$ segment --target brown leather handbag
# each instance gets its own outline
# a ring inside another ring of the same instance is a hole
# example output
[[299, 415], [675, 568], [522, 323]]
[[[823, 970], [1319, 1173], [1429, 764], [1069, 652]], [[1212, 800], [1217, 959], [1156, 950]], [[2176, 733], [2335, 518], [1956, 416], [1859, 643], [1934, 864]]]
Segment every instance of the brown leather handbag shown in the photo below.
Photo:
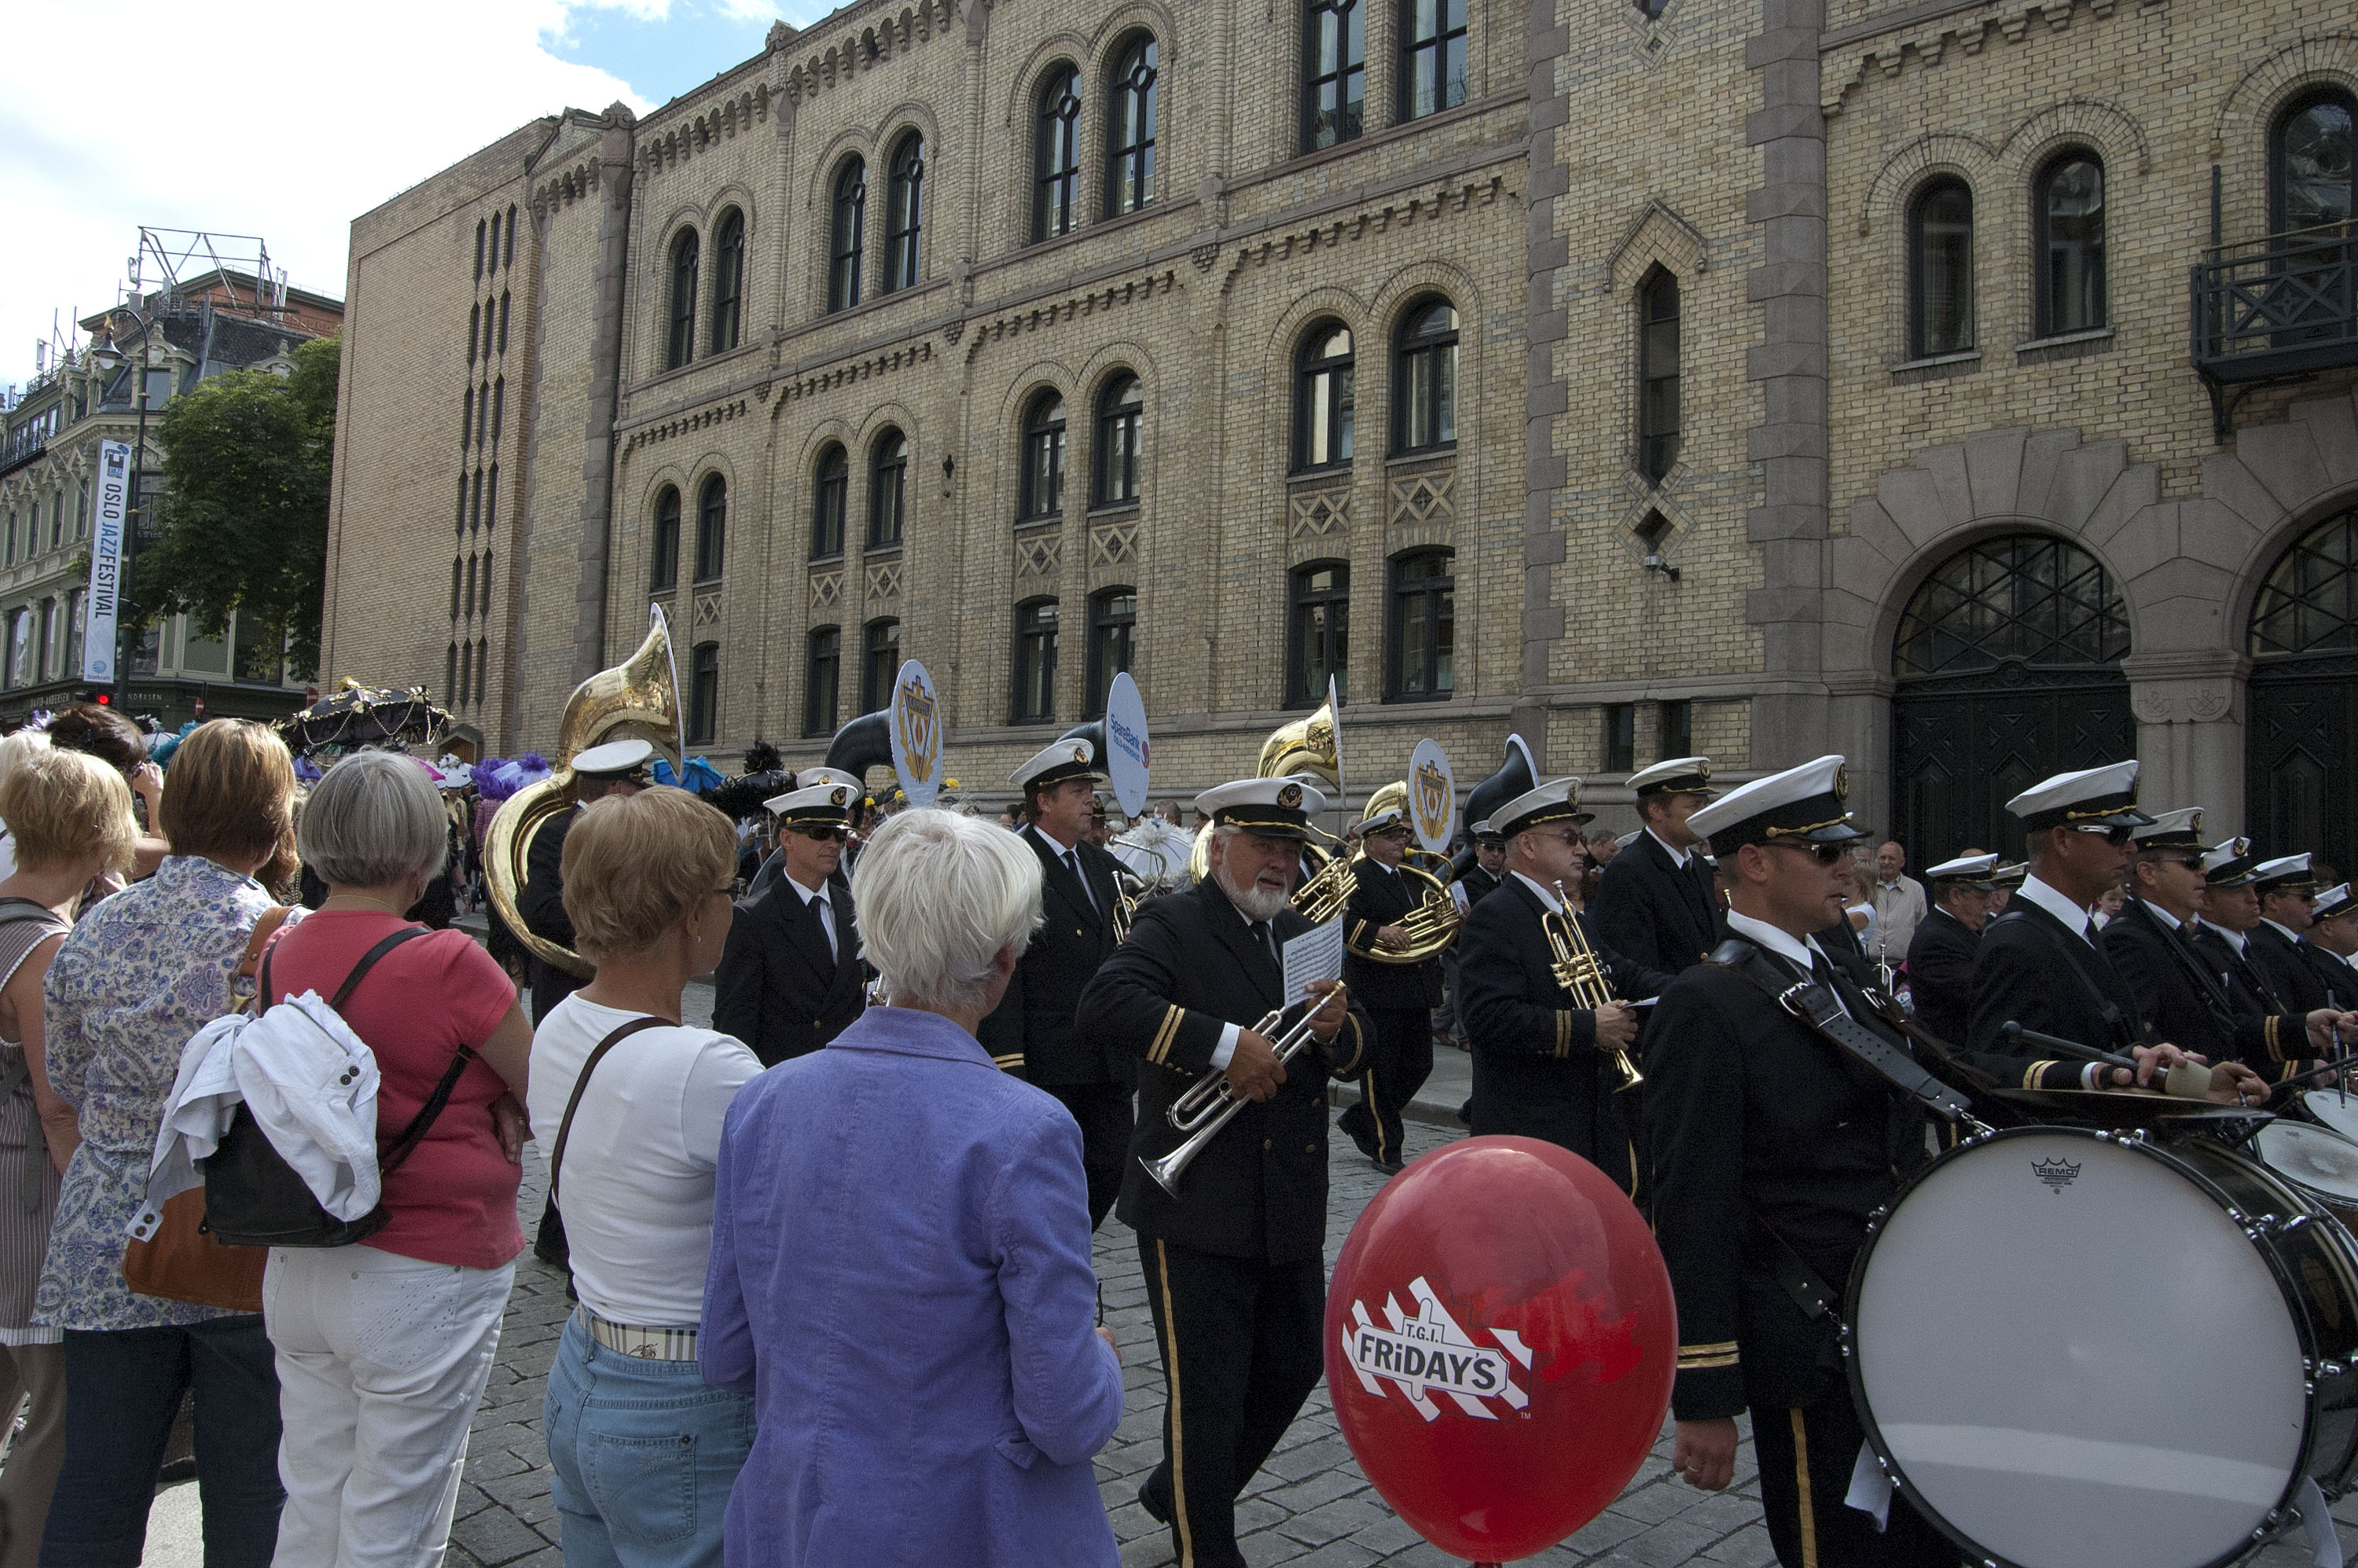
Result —
[[[123, 1266], [124, 1281], [135, 1293], [240, 1313], [257, 1314], [263, 1310], [262, 1285], [268, 1249], [230, 1246], [222, 1242], [204, 1227], [204, 1192], [201, 1184], [177, 1195], [164, 1204], [161, 1219], [151, 1238], [127, 1241]], [[253, 980], [262, 952], [287, 917], [290, 906], [272, 905], [254, 926], [236, 972], [237, 979]], [[254, 999], [237, 998], [231, 1011], [243, 1011]]]

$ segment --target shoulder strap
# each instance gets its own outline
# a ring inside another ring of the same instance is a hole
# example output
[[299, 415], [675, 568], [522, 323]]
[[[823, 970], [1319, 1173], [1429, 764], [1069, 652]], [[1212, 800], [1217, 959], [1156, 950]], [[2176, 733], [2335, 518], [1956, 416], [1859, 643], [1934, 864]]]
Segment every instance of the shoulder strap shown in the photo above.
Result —
[[1968, 1103], [1901, 1050], [1846, 1013], [1828, 987], [1811, 979], [1790, 984], [1769, 966], [1754, 945], [1733, 936], [1715, 950], [1707, 961], [1736, 974], [1774, 1000], [1787, 1012], [1844, 1053], [1949, 1121], [1971, 1119]]
[[250, 935], [231, 982], [232, 1013], [243, 1011], [248, 1003], [259, 998], [261, 990], [258, 986], [253, 997], [240, 998], [235, 995], [237, 980], [255, 980], [258, 960], [264, 959], [265, 947], [286, 921], [293, 906], [275, 903], [266, 908]]
[[[411, 925], [403, 926], [374, 944], [362, 957], [329, 1001], [330, 1008], [339, 1013], [362, 979], [391, 950], [407, 941], [429, 934], [427, 926]], [[262, 952], [260, 978], [256, 992], [257, 1000], [271, 994], [270, 951]], [[258, 926], [255, 939], [248, 945], [251, 950], [259, 950], [259, 946], [268, 935]], [[274, 905], [279, 920], [270, 923], [274, 931], [287, 911]], [[241, 973], [250, 972], [242, 967]]]
[[671, 1026], [668, 1020], [652, 1016], [643, 1016], [622, 1023], [600, 1041], [586, 1060], [565, 1108], [548, 1162], [550, 1170], [549, 1202], [556, 1206], [561, 1174], [561, 1164], [576, 1112], [596, 1067], [614, 1046], [632, 1034], [657, 1026]]

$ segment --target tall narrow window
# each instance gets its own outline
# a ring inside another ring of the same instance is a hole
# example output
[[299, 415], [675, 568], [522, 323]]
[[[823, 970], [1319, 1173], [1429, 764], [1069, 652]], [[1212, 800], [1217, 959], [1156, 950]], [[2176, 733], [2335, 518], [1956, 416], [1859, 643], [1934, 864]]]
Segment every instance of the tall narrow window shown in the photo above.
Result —
[[881, 619], [869, 622], [863, 632], [860, 697], [861, 712], [872, 712], [890, 705], [893, 681], [902, 662], [900, 652], [900, 622], [896, 619]]
[[676, 585], [683, 503], [677, 489], [667, 485], [657, 496], [654, 516], [649, 586], [652, 592], [666, 592]]
[[1660, 701], [1657, 714], [1657, 754], [1659, 759], [1674, 759], [1691, 754], [1693, 748], [1693, 703], [1685, 698]]
[[486, 222], [479, 221], [475, 237], [475, 257], [474, 276], [478, 281], [483, 276], [485, 258], [485, 244], [487, 227]]
[[1393, 564], [1389, 700], [1419, 700], [1446, 697], [1454, 689], [1454, 569], [1451, 551], [1429, 550], [1400, 557]]
[[859, 305], [861, 297], [861, 273], [864, 244], [865, 171], [863, 161], [855, 157], [848, 161], [837, 178], [833, 191], [828, 298], [828, 309], [838, 310]]
[[1365, 13], [1360, 0], [1310, 0], [1305, 7], [1303, 150], [1314, 151], [1358, 137], [1362, 129], [1365, 85]]
[[914, 287], [920, 279], [919, 263], [925, 168], [925, 149], [922, 135], [913, 131], [903, 136], [890, 161], [884, 290], [892, 291]]
[[463, 591], [459, 601], [467, 616], [471, 618], [473, 614], [479, 571], [479, 557], [471, 553], [467, 559]]
[[1680, 288], [1677, 276], [1658, 266], [1640, 283], [1639, 294], [1640, 394], [1639, 413], [1639, 468], [1648, 478], [1660, 484], [1678, 460], [1681, 446], [1680, 362]]
[[474, 388], [471, 384], [466, 390], [462, 403], [462, 417], [461, 438], [463, 451], [471, 446], [475, 421], [474, 405], [475, 401]]
[[692, 362], [698, 313], [697, 303], [699, 261], [699, 240], [694, 229], [684, 230], [673, 243], [671, 254], [670, 323], [666, 367], [674, 370]]
[[1974, 228], [1973, 198], [1969, 188], [1959, 178], [1942, 178], [1931, 183], [1915, 200], [1910, 221], [1910, 354], [1915, 359], [1970, 351], [1974, 346]]
[[716, 474], [707, 479], [699, 493], [695, 557], [696, 580], [701, 584], [721, 577], [725, 559], [725, 533], [727, 504], [726, 480]]
[[1301, 348], [1296, 373], [1293, 468], [1297, 470], [1347, 465], [1352, 459], [1354, 441], [1354, 342], [1349, 330], [1330, 319], [1314, 326]]
[[496, 527], [499, 473], [499, 467], [495, 461], [484, 475], [482, 517], [481, 525], [488, 530]]
[[2358, 100], [2340, 88], [2326, 88], [2297, 99], [2276, 121], [2269, 145], [2270, 227], [2277, 234], [2349, 222], [2353, 214], [2353, 117], [2358, 117]]
[[1108, 694], [1114, 676], [1131, 670], [1137, 611], [1137, 593], [1135, 588], [1119, 587], [1102, 590], [1091, 598], [1085, 719], [1098, 717], [1105, 712]]
[[454, 702], [464, 700], [459, 694], [459, 649], [455, 640], [448, 644], [446, 650], [446, 675], [444, 689]]
[[1628, 773], [1635, 768], [1635, 704], [1606, 704], [1602, 710], [1602, 735], [1601, 771], [1607, 773]]
[[503, 290], [500, 299], [497, 341], [498, 351], [503, 355], [507, 349], [510, 317], [511, 296]]
[[824, 625], [810, 631], [806, 667], [806, 700], [803, 730], [806, 736], [831, 735], [838, 726], [838, 689], [841, 647], [839, 627]]
[[871, 548], [899, 546], [904, 536], [908, 443], [898, 430], [889, 430], [875, 443], [870, 479], [868, 546]]
[[1052, 720], [1055, 717], [1055, 689], [1057, 657], [1058, 606], [1053, 598], [1028, 601], [1017, 608], [1011, 721], [1019, 723]]
[[718, 353], [736, 349], [741, 340], [745, 250], [745, 223], [741, 211], [732, 208], [724, 213], [716, 230], [715, 274], [709, 341], [711, 351]]
[[2038, 331], [2040, 337], [2098, 329], [2106, 324], [2104, 175], [2101, 163], [2091, 154], [2074, 150], [2049, 163], [2037, 186], [2035, 246], [2040, 270], [2037, 280]]
[[1080, 78], [1077, 70], [1064, 64], [1052, 71], [1043, 90], [1035, 120], [1034, 185], [1032, 238], [1036, 242], [1070, 232], [1076, 218]]
[[1467, 0], [1403, 0], [1401, 20], [1401, 119], [1410, 120], [1464, 103], [1468, 96]]
[[504, 382], [503, 375], [495, 382], [493, 391], [490, 438], [495, 444], [501, 437], [503, 422]]
[[1331, 676], [1340, 696], [1347, 700], [1347, 676], [1349, 568], [1345, 562], [1327, 561], [1306, 564], [1293, 572], [1286, 668], [1286, 706], [1312, 707], [1323, 699]]
[[1108, 216], [1120, 216], [1151, 204], [1155, 167], [1157, 101], [1158, 43], [1152, 35], [1143, 35], [1133, 40], [1121, 54], [1112, 79], [1111, 116], [1108, 128], [1108, 170], [1106, 210]]
[[481, 323], [481, 306], [471, 306], [467, 355], [469, 365], [472, 365], [477, 361]]
[[1021, 515], [1027, 520], [1056, 516], [1062, 513], [1066, 438], [1066, 412], [1063, 397], [1052, 390], [1037, 395], [1029, 406], [1024, 426]]
[[495, 320], [493, 312], [489, 308], [487, 300], [481, 321], [481, 351], [483, 358], [489, 361], [493, 352]]
[[496, 211], [489, 221], [488, 270], [496, 270], [499, 261], [502, 222], [502, 215]]
[[1140, 499], [1142, 390], [1136, 377], [1124, 373], [1109, 384], [1099, 400], [1097, 436], [1095, 505], [1105, 506], [1132, 504]]
[[454, 556], [452, 563], [449, 600], [449, 617], [455, 622], [462, 613], [462, 589], [464, 585], [464, 562], [461, 557]]
[[810, 557], [815, 560], [840, 557], [844, 551], [849, 479], [848, 457], [842, 446], [831, 443], [820, 455], [815, 472], [810, 544]]
[[1460, 318], [1449, 301], [1434, 299], [1412, 307], [1404, 320], [1398, 347], [1394, 392], [1395, 450], [1405, 453], [1449, 447], [1455, 443], [1455, 399]]
[[477, 609], [478, 613], [488, 618], [492, 605], [492, 584], [493, 555], [488, 548], [482, 555]]
[[715, 738], [717, 725], [719, 644], [707, 643], [697, 645], [692, 654], [692, 673], [687, 713], [687, 740], [690, 744], [709, 744]]
[[471, 476], [469, 524], [471, 531], [479, 530], [481, 524], [484, 473], [479, 467]]
[[517, 215], [517, 209], [512, 204], [507, 211], [506, 234], [502, 257], [503, 269], [513, 265]]
[[470, 483], [468, 476], [462, 472], [458, 481], [456, 514], [454, 536], [463, 537], [468, 523]]
[[460, 665], [458, 693], [459, 701], [464, 706], [474, 700], [475, 675], [473, 659], [474, 644], [471, 642], [461, 642], [460, 645]]

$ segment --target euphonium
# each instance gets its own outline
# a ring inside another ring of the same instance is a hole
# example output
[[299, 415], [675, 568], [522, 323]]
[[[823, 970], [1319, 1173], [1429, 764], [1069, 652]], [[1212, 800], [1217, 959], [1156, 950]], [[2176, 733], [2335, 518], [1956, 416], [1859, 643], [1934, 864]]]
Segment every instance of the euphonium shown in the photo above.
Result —
[[[1447, 888], [1449, 874], [1447, 860], [1411, 845], [1396, 872], [1422, 892], [1418, 903], [1400, 923], [1411, 937], [1407, 946], [1396, 948], [1347, 943], [1350, 951], [1370, 961], [1399, 966], [1421, 963], [1437, 957], [1455, 941], [1463, 917]], [[1393, 782], [1373, 792], [1363, 812], [1363, 822], [1393, 809], [1406, 810], [1408, 796], [1405, 783]], [[1351, 869], [1366, 854], [1363, 847], [1351, 857], [1349, 865], [1341, 869], [1340, 894], [1333, 903], [1333, 914], [1340, 914], [1357, 878]], [[1307, 887], [1296, 895], [1295, 908], [1303, 914], [1303, 900], [1310, 891]], [[1438, 873], [1426, 862], [1439, 862]]]
[[[1563, 912], [1548, 911], [1542, 914], [1542, 925], [1552, 955], [1552, 974], [1560, 987], [1585, 1010], [1594, 1011], [1617, 1002], [1609, 977], [1572, 912], [1563, 881], [1553, 884]], [[1619, 1080], [1615, 1092], [1637, 1087], [1644, 1078], [1624, 1047], [1609, 1047]]]

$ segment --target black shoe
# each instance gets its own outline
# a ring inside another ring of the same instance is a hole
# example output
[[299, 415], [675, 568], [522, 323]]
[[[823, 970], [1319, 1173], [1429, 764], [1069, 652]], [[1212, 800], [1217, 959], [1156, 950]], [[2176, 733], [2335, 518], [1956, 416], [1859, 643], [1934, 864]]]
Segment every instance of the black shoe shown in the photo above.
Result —
[[1137, 1495], [1137, 1501], [1158, 1524], [1168, 1526], [1171, 1521], [1168, 1507], [1158, 1500], [1153, 1488], [1153, 1474], [1151, 1474], [1147, 1481], [1141, 1485]]
[[1375, 1168], [1388, 1176], [1398, 1175], [1404, 1170], [1404, 1164], [1397, 1161], [1386, 1161], [1370, 1154], [1369, 1159], [1370, 1162]]

